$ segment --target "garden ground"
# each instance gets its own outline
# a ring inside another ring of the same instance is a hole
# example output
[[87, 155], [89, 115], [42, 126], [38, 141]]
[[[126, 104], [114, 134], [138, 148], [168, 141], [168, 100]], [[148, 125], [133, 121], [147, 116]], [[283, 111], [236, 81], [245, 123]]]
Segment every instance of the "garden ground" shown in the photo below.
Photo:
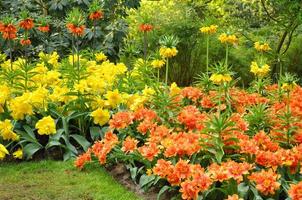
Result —
[[113, 177], [108, 174], [105, 169], [99, 167], [95, 170], [91, 170], [92, 166], [85, 171], [80, 172], [76, 170], [71, 162], [43, 161], [39, 162], [30, 162], [7, 164], [9, 163], [0, 164], [0, 200], [46, 200], [50, 199], [63, 200], [95, 200], [93, 199], [102, 200], [138, 200], [141, 198], [129, 191], [114, 180]]

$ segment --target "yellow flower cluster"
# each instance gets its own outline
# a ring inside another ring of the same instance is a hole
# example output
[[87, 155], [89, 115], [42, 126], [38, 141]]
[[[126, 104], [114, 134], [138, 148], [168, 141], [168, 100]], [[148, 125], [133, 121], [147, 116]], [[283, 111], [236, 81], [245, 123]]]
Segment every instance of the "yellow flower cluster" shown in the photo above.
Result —
[[219, 39], [221, 43], [226, 44], [237, 45], [239, 41], [237, 37], [234, 35], [229, 35], [225, 33], [224, 33], [220, 35], [218, 39]]
[[211, 81], [215, 84], [219, 85], [223, 83], [227, 83], [231, 81], [232, 79], [231, 75], [229, 74], [212, 74], [210, 78]]
[[164, 58], [168, 58], [175, 57], [177, 55], [178, 51], [175, 47], [170, 48], [166, 47], [161, 47], [159, 53], [160, 51], [160, 56], [162, 56]]
[[0, 144], [0, 160], [2, 160], [6, 157], [5, 156], [9, 154], [9, 153], [8, 151], [4, 145]]
[[101, 126], [105, 125], [109, 120], [110, 118], [110, 113], [108, 109], [104, 109], [98, 108], [98, 109], [92, 112], [91, 115], [93, 118], [95, 124], [99, 124]]
[[160, 68], [164, 66], [165, 65], [165, 61], [163, 60], [155, 59], [157, 60], [153, 60], [151, 63], [152, 67], [155, 68]]
[[13, 131], [13, 126], [10, 121], [10, 120], [7, 119], [3, 121], [0, 121], [0, 135], [3, 139], [4, 140], [8, 140], [17, 141], [19, 140], [19, 136], [15, 133]]
[[269, 72], [270, 70], [270, 66], [266, 64], [265, 64], [261, 67], [258, 66], [257, 62], [252, 62], [251, 66], [251, 70], [250, 70], [255, 76], [262, 77], [266, 76]]
[[53, 52], [50, 54], [45, 54], [44, 52], [40, 52], [38, 56], [39, 56], [42, 61], [43, 64], [49, 64], [55, 68], [57, 68], [59, 65], [59, 56], [57, 52]]
[[102, 62], [107, 60], [107, 57], [104, 53], [100, 52], [101, 53], [96, 53], [95, 56], [96, 61], [98, 62]]
[[267, 52], [271, 50], [270, 46], [268, 46], [270, 45], [266, 43], [260, 44], [260, 42], [255, 42], [254, 45], [255, 49], [260, 52]]
[[38, 133], [41, 135], [47, 135], [56, 134], [56, 125], [54, 119], [50, 116], [46, 116], [48, 117], [44, 117], [36, 123], [36, 128], [38, 129]]
[[208, 34], [208, 35], [216, 33], [217, 31], [218, 26], [216, 25], [211, 25], [208, 27], [201, 27], [200, 30], [201, 33]]
[[287, 91], [291, 91], [298, 85], [294, 82], [292, 83], [283, 83], [281, 87], [283, 90]]

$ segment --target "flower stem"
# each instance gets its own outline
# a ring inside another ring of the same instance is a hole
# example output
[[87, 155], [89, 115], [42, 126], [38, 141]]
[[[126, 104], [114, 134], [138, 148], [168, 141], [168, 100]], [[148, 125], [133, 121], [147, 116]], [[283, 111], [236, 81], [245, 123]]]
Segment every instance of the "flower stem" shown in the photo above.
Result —
[[148, 45], [147, 36], [147, 32], [144, 32], [144, 37], [143, 35], [144, 43], [144, 59], [146, 62], [147, 56], [147, 51]]
[[158, 67], [157, 72], [157, 79], [159, 83], [160, 76], [160, 72]]
[[229, 46], [227, 43], [226, 48], [226, 53], [225, 64], [225, 68], [227, 71], [228, 67], [228, 62], [229, 50]]
[[209, 62], [209, 36], [207, 36], [206, 45], [207, 45], [206, 50], [206, 72], [208, 76]]
[[165, 82], [167, 86], [168, 83], [168, 76], [169, 64], [169, 60], [167, 57], [166, 64], [166, 73]]

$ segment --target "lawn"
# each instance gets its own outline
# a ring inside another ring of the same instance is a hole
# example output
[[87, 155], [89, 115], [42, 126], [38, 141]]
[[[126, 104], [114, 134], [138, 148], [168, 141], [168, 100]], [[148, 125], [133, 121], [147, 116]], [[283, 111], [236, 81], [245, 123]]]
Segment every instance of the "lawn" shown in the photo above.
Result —
[[39, 162], [27, 162], [16, 164], [0, 164], [0, 199], [4, 200], [51, 200], [55, 199], [58, 200], [135, 200], [141, 199], [133, 193], [129, 191], [114, 180], [103, 168], [99, 167], [96, 169], [90, 169], [80, 172], [74, 168], [72, 162], [43, 161]]

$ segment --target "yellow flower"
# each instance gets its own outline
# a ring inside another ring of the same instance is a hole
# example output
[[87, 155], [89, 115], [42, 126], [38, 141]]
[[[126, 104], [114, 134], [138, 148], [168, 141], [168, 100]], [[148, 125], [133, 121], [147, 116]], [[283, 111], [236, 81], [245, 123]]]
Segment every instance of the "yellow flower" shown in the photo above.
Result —
[[75, 84], [74, 87], [75, 90], [83, 94], [85, 91], [89, 91], [90, 87], [89, 89], [88, 84], [86, 80], [81, 80], [80, 82]]
[[202, 27], [200, 28], [200, 32], [206, 34], [210, 34], [208, 35], [216, 33], [217, 31], [218, 26], [216, 25], [212, 25], [208, 27]]
[[104, 53], [100, 52], [101, 53], [96, 53], [95, 56], [96, 61], [100, 62], [108, 60], [107, 59], [107, 57]]
[[13, 157], [17, 159], [22, 159], [23, 157], [23, 150], [19, 148], [18, 150], [13, 153]]
[[180, 94], [181, 90], [177, 85], [175, 82], [173, 82], [170, 87], [170, 96], [172, 96], [172, 97]]
[[0, 92], [1, 90], [0, 95], [0, 105], [4, 105], [6, 101], [10, 98], [10, 92], [11, 94], [10, 89], [8, 86], [4, 85], [0, 85]]
[[92, 112], [91, 115], [93, 118], [95, 124], [100, 124], [98, 125], [102, 126], [108, 122], [110, 118], [110, 115], [109, 110], [105, 109], [104, 110], [99, 108], [98, 109]]
[[3, 140], [10, 140], [15, 141], [19, 140], [19, 136], [15, 133], [13, 131], [13, 126], [10, 121], [11, 120], [6, 119], [5, 121], [0, 121], [0, 136], [2, 136]]
[[9, 153], [8, 151], [4, 145], [0, 144], [0, 160], [2, 160], [6, 157], [5, 156], [9, 154]]
[[154, 95], [155, 94], [155, 90], [149, 87], [145, 86], [144, 90], [142, 92], [144, 96], [149, 97]]
[[153, 60], [151, 63], [152, 67], [155, 68], [160, 68], [164, 66], [165, 62], [166, 61], [162, 60], [156, 59], [157, 60]]
[[267, 52], [271, 50], [271, 49], [268, 43], [259, 44], [261, 43], [259, 42], [255, 42], [254, 45], [255, 49], [260, 52]]
[[146, 174], [148, 175], [146, 176], [151, 176], [153, 172], [152, 173], [152, 169], [147, 169]]
[[266, 64], [265, 64], [261, 67], [260, 68], [256, 62], [252, 62], [251, 66], [251, 70], [250, 71], [256, 76], [262, 77], [266, 76], [269, 72], [270, 70], [270, 66]]
[[210, 78], [210, 79], [214, 84], [218, 84], [218, 85], [223, 83], [225, 82], [229, 82], [233, 79], [232, 78], [229, 74], [212, 74]]
[[11, 116], [16, 120], [23, 120], [26, 115], [32, 115], [33, 113], [33, 108], [30, 102], [31, 94], [29, 93], [24, 93], [22, 96], [18, 97], [17, 97], [13, 99], [9, 102], [9, 108], [11, 111]]
[[294, 81], [293, 83], [283, 83], [281, 88], [284, 90], [289, 91], [293, 90], [297, 85]]
[[219, 39], [221, 43], [226, 44], [228, 44], [226, 43], [234, 45], [238, 44], [239, 40], [238, 39], [235, 35], [228, 35], [225, 33], [224, 33], [220, 35], [218, 39]]
[[171, 48], [165, 47], [161, 47], [159, 51], [160, 51], [160, 56], [162, 56], [164, 58], [169, 58], [173, 57], [177, 55], [178, 51], [175, 47]]
[[105, 96], [109, 105], [113, 108], [116, 108], [118, 104], [119, 105], [121, 102], [122, 104], [122, 98], [118, 90], [116, 89], [113, 91], [107, 91], [107, 92]]
[[45, 108], [46, 105], [47, 107], [47, 98], [49, 94], [49, 91], [46, 89], [42, 87], [39, 88], [33, 92], [32, 92], [30, 100], [33, 106], [37, 108]]
[[50, 116], [48, 116], [43, 118], [37, 122], [35, 127], [38, 129], [38, 133], [41, 135], [45, 135], [56, 134], [56, 125], [54, 119]]

